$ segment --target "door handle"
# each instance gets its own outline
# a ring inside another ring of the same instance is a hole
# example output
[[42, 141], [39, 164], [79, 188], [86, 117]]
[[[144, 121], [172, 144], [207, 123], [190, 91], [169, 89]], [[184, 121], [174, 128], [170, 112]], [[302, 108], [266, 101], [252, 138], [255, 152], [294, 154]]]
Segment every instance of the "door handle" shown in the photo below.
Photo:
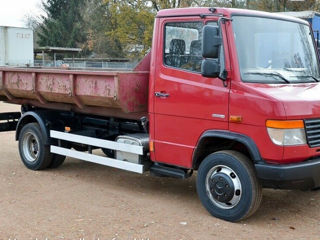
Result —
[[155, 96], [158, 97], [162, 98], [166, 98], [170, 96], [170, 94], [162, 91], [160, 92], [155, 92]]

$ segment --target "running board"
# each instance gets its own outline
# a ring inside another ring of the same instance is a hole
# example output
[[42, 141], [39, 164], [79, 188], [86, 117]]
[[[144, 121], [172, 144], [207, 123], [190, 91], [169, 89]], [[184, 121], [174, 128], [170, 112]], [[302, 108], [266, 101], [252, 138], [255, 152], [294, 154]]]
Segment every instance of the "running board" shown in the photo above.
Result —
[[[115, 168], [133, 172], [142, 174], [144, 171], [144, 165], [121, 160], [95, 155], [91, 153], [83, 152], [78, 151], [65, 148], [58, 146], [51, 145], [50, 148], [51, 153], [65, 156], [75, 158], [81, 160]], [[77, 143], [85, 144], [91, 146], [119, 151], [121, 151], [139, 155], [143, 155], [143, 147], [134, 145], [115, 142], [96, 138], [83, 136], [69, 133], [55, 131], [51, 130], [50, 133], [51, 138]]]
[[192, 172], [190, 173], [183, 169], [176, 168], [160, 165], [162, 164], [154, 163], [150, 168], [150, 172], [156, 176], [164, 176], [176, 178], [185, 179], [191, 176]]

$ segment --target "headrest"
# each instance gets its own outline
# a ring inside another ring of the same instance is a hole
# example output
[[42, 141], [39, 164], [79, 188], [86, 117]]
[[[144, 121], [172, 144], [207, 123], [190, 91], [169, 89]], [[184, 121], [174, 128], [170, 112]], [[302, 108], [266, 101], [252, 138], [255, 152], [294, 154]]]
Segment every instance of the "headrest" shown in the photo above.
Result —
[[175, 54], [182, 55], [185, 53], [186, 46], [185, 45], [185, 41], [181, 39], [172, 39], [170, 43], [170, 47], [169, 51], [171, 54]]
[[202, 45], [201, 40], [195, 40], [191, 42], [190, 47], [190, 55], [192, 55], [201, 56], [202, 54], [201, 43]]

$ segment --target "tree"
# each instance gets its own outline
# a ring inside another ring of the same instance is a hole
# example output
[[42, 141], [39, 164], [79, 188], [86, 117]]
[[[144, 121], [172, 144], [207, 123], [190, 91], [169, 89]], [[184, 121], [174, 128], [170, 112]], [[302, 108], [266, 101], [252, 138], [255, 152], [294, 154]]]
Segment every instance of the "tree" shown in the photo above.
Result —
[[93, 53], [98, 57], [141, 57], [150, 49], [152, 38], [154, 18], [158, 10], [172, 8], [205, 6], [208, 7], [230, 7], [247, 8], [268, 11], [290, 11], [313, 10], [320, 10], [320, 0], [304, 0], [302, 5], [301, 2], [293, 2], [289, 0], [120, 0], [43, 0], [42, 4], [47, 16], [43, 17], [41, 23], [37, 26], [36, 22], [32, 18], [28, 19], [29, 26], [36, 26], [39, 38], [38, 43], [42, 46], [80, 47], [84, 50], [83, 53]]
[[40, 30], [38, 34], [39, 38], [38, 42], [40, 46], [69, 47], [83, 47], [83, 45], [86, 41], [86, 33], [83, 28], [83, 20], [81, 15], [81, 11], [84, 6], [85, 0], [44, 0], [42, 3], [43, 8], [47, 16], [43, 17], [43, 21], [40, 26]]
[[117, 21], [113, 18], [112, 11], [112, 5], [109, 1], [101, 0], [87, 0], [86, 5], [82, 13], [83, 19], [85, 23], [85, 27], [87, 30], [87, 37], [86, 48], [91, 52], [95, 53], [99, 57], [124, 57], [125, 55], [123, 50], [122, 45], [119, 39], [109, 37], [108, 34], [109, 32], [118, 27]]
[[156, 11], [158, 11], [162, 9], [177, 8], [188, 7], [195, 6], [199, 6], [204, 5], [205, 2], [209, 2], [210, 1], [196, 0], [152, 0], [148, 1], [145, 1], [151, 3], [153, 7]]
[[26, 27], [32, 29], [34, 33], [33, 38], [34, 43], [34, 47], [37, 48], [38, 46], [37, 41], [38, 43], [39, 37], [38, 39], [38, 34], [40, 30], [40, 23], [41, 21], [38, 16], [34, 16], [29, 14], [27, 15], [25, 15], [24, 20], [25, 18], [24, 23]]
[[316, 0], [306, 0], [300, 1], [280, 0], [251, 0], [250, 4], [250, 8], [256, 9], [258, 10], [274, 12], [291, 11], [315, 10], [320, 10], [318, 6], [320, 1]]
[[151, 46], [152, 37], [153, 29], [154, 14], [146, 2], [141, 0], [132, 1], [128, 0], [124, 1], [116, 1], [116, 2], [108, 0], [105, 2], [109, 2], [110, 12], [110, 18], [112, 22], [116, 27], [112, 28], [106, 33], [108, 38], [114, 41], [118, 41], [121, 43], [122, 47], [127, 54], [135, 56], [137, 55], [144, 55], [148, 50]]
[[122, 57], [140, 57], [146, 53], [151, 46], [151, 42], [153, 29], [153, 24], [155, 13], [150, 5], [148, 5], [147, 1], [139, 0], [125, 0], [121, 1], [111, 0], [88, 0], [87, 3], [86, 9], [83, 13], [83, 18], [87, 24], [88, 33], [87, 40], [87, 48], [101, 56]]

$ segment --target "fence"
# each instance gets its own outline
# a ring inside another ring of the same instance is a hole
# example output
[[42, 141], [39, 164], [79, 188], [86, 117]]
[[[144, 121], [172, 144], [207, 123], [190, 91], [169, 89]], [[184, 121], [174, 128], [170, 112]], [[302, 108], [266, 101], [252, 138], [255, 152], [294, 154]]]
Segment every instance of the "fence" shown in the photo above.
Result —
[[70, 68], [81, 69], [132, 69], [137, 65], [137, 62], [113, 62], [93, 61], [67, 61], [59, 60], [55, 61], [41, 60], [35, 60], [34, 62], [34, 66], [37, 67], [61, 67], [64, 65]]

